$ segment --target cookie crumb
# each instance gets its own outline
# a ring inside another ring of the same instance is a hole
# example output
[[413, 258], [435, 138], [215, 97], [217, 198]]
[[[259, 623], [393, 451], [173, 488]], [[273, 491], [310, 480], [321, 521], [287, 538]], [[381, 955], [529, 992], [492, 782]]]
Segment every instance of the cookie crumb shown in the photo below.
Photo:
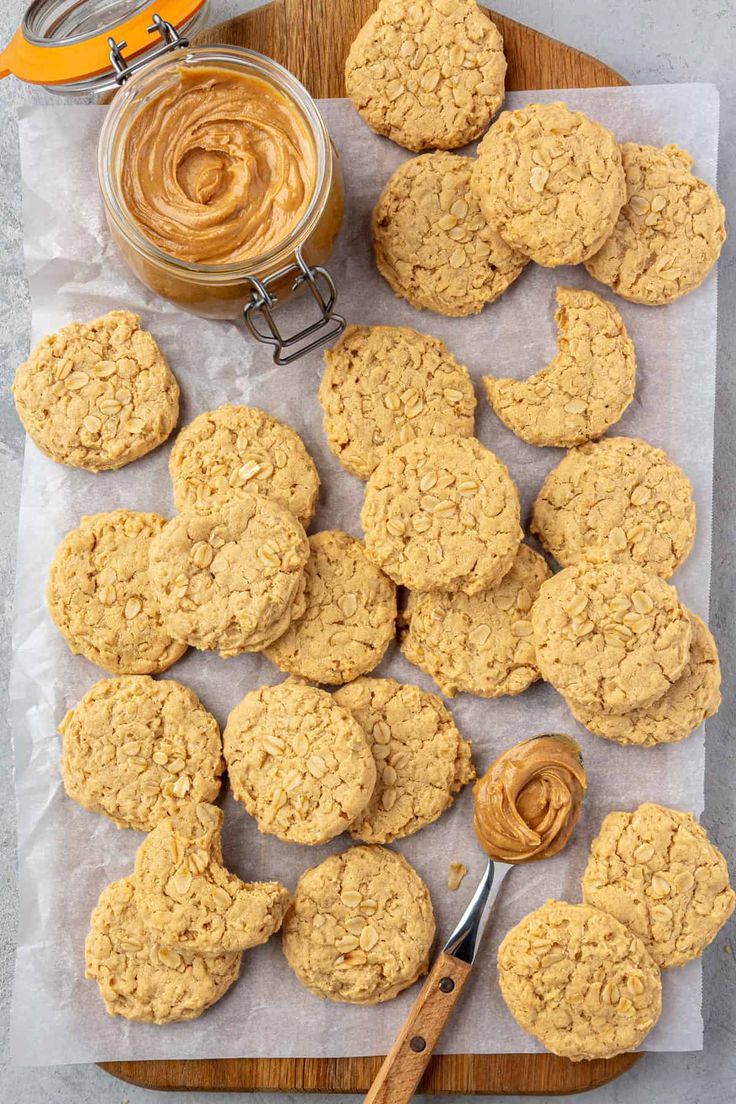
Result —
[[447, 888], [452, 891], [457, 891], [468, 872], [467, 868], [463, 863], [457, 862], [451, 862], [448, 869]]

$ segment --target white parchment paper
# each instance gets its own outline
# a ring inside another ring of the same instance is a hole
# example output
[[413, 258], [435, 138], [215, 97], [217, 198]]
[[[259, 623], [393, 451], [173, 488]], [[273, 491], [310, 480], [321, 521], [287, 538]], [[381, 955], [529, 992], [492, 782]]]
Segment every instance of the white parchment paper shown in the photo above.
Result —
[[[58, 722], [103, 672], [70, 653], [45, 612], [42, 590], [56, 543], [82, 514], [122, 507], [172, 514], [167, 447], [119, 472], [92, 475], [53, 464], [27, 443], [22, 488], [11, 701], [19, 824], [21, 912], [11, 1030], [12, 1059], [27, 1064], [184, 1057], [249, 1056], [342, 1056], [384, 1053], [415, 995], [413, 990], [377, 1010], [325, 1003], [300, 986], [282, 956], [278, 938], [245, 956], [241, 979], [221, 1002], [196, 1022], [158, 1027], [108, 1017], [94, 983], [84, 980], [83, 946], [89, 915], [104, 884], [129, 873], [140, 837], [80, 808], [65, 796], [60, 782]], [[358, 535], [362, 484], [342, 470], [326, 447], [317, 399], [322, 359], [318, 353], [282, 369], [236, 325], [201, 321], [156, 298], [131, 276], [109, 239], [96, 182], [95, 147], [105, 108], [64, 106], [28, 108], [21, 116], [27, 266], [33, 301], [33, 342], [72, 319], [87, 320], [115, 307], [136, 310], [160, 342], [183, 387], [182, 422], [225, 401], [255, 404], [296, 426], [318, 464], [324, 488], [315, 528], [341, 526]], [[619, 747], [580, 730], [553, 689], [539, 684], [521, 697], [488, 702], [464, 695], [450, 705], [459, 726], [472, 741], [479, 771], [502, 747], [541, 731], [569, 731], [581, 740], [590, 784], [577, 833], [561, 857], [515, 870], [506, 886], [471, 982], [440, 1047], [451, 1052], [534, 1051], [538, 1044], [516, 1026], [500, 998], [494, 965], [498, 940], [515, 921], [551, 896], [579, 901], [579, 881], [590, 841], [605, 813], [651, 799], [701, 813], [703, 801], [704, 733], [698, 732], [679, 745], [649, 750]], [[399, 302], [372, 269], [368, 230], [371, 209], [387, 177], [408, 154], [368, 131], [345, 100], [321, 105], [343, 163], [348, 214], [330, 267], [339, 288], [341, 309], [352, 322], [408, 324], [442, 337], [477, 378], [486, 371], [525, 378], [554, 354], [553, 295], [555, 285], [594, 286], [582, 270], [547, 270], [531, 265], [505, 296], [474, 319], [445, 319]], [[637, 396], [616, 429], [665, 448], [693, 481], [698, 511], [696, 546], [675, 578], [685, 604], [707, 618], [709, 593], [717, 279], [713, 273], [700, 289], [673, 305], [653, 310], [616, 301], [637, 348]], [[511, 94], [508, 106], [562, 97], [612, 128], [620, 140], [680, 144], [695, 156], [698, 175], [716, 182], [719, 95], [709, 84]], [[469, 788], [439, 823], [396, 845], [429, 884], [442, 940], [464, 909], [485, 864], [471, 830], [471, 794]], [[348, 844], [346, 838], [318, 848], [293, 847], [258, 834], [250, 817], [228, 796], [224, 845], [227, 863], [243, 878], [277, 878], [293, 888], [301, 871]], [[221, 723], [247, 690], [282, 677], [265, 659], [253, 655], [230, 660], [192, 651], [167, 674], [194, 688]], [[663, 1015], [645, 1045], [654, 1050], [698, 1049], [702, 1042], [700, 963], [665, 975]], [[535, 448], [516, 439], [491, 413], [479, 389], [477, 436], [503, 457], [520, 489], [525, 517], [546, 472], [561, 458], [557, 450]], [[431, 682], [393, 650], [379, 671], [432, 688]], [[457, 893], [446, 890], [447, 867], [452, 860], [464, 861], [470, 874]]]

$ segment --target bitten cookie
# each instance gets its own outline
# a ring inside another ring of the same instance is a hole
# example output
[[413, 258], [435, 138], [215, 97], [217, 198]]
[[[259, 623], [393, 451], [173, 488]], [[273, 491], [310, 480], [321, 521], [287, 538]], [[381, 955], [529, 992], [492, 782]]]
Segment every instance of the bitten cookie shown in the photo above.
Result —
[[521, 439], [538, 446], [571, 447], [599, 437], [621, 417], [634, 396], [636, 371], [634, 348], [619, 314], [612, 305], [591, 292], [560, 287], [556, 292], [557, 354], [547, 366], [526, 380], [483, 376], [483, 382], [488, 402], [505, 425]]
[[157, 945], [138, 914], [132, 878], [125, 878], [106, 886], [91, 916], [91, 927], [85, 943], [86, 978], [96, 981], [108, 1012], [132, 1020], [161, 1024], [194, 1019], [223, 996], [239, 976], [241, 957], [240, 952], [216, 953], [207, 956], [188, 951], [180, 951]]
[[569, 110], [564, 103], [534, 104], [501, 114], [479, 145], [470, 184], [490, 224], [513, 249], [546, 266], [580, 263], [597, 252], [612, 232], [627, 193], [619, 148], [609, 130], [578, 112]]
[[692, 630], [688, 613], [679, 603], [675, 589], [657, 577], [632, 564], [624, 565], [578, 565], [565, 569], [542, 584], [531, 614], [538, 666], [542, 676], [567, 698], [607, 713], [620, 714], [647, 707], [661, 698], [683, 673], [688, 660]]
[[73, 654], [80, 654], [112, 674], [143, 674], [161, 672], [178, 660], [186, 650], [186, 645], [175, 640], [165, 625], [151, 586], [148, 564], [150, 545], [166, 524], [165, 519], [156, 514], [119, 510], [82, 517], [78, 528], [68, 533], [58, 546], [50, 567], [46, 591], [49, 613]]
[[397, 583], [415, 590], [459, 590], [473, 595], [499, 581], [513, 565], [522, 535], [519, 522], [519, 498], [505, 465], [474, 438], [424, 438], [408, 442], [383, 458], [368, 481], [361, 515], [367, 555]]
[[724, 208], [714, 189], [691, 173], [692, 157], [672, 144], [662, 148], [626, 143], [621, 146], [627, 193], [626, 202], [611, 234], [598, 252], [585, 262], [588, 273], [626, 299], [646, 305], [666, 304], [698, 287], [717, 260], [726, 237]]
[[636, 438], [612, 437], [571, 450], [548, 475], [534, 504], [531, 527], [547, 551], [564, 567], [583, 562], [633, 562], [655, 574], [668, 579], [689, 554], [695, 536], [696, 519], [692, 488], [688, 478], [664, 451]]
[[377, 846], [357, 846], [332, 857], [301, 875], [292, 906], [284, 922], [282, 941], [286, 959], [301, 983], [323, 999], [368, 1005], [392, 999], [426, 973], [435, 927], [429, 890], [403, 856]]
[[501, 35], [486, 13], [472, 0], [382, 0], [376, 12], [369, 17], [352, 44], [345, 65], [346, 92], [367, 124], [375, 131], [412, 150], [458, 148], [479, 137], [503, 101], [506, 64]]
[[334, 685], [344, 683], [375, 668], [383, 657], [395, 633], [396, 605], [396, 589], [390, 579], [367, 558], [364, 543], [339, 530], [318, 532], [309, 538], [310, 556], [306, 566], [303, 611], [294, 617], [286, 632], [266, 649], [267, 657], [283, 671], [312, 681]]
[[607, 1058], [638, 1047], [657, 1021], [661, 1010], [661, 983], [659, 971], [646, 946], [614, 917], [589, 906], [550, 900], [526, 917], [507, 933], [498, 950], [499, 983], [504, 1000], [517, 1023], [541, 1042], [551, 1052], [574, 1061]]
[[637, 709], [623, 715], [612, 715], [593, 708], [587, 708], [575, 702], [568, 703], [575, 718], [589, 730], [597, 735], [624, 745], [648, 747], [663, 743], [672, 743], [684, 739], [705, 720], [717, 712], [721, 703], [720, 683], [721, 675], [716, 644], [709, 630], [699, 617], [688, 611], [692, 627], [692, 636], [688, 660], [683, 672], [661, 699], [644, 709]]
[[280, 685], [263, 687], [247, 694], [230, 714], [223, 736], [225, 758], [233, 794], [256, 820], [259, 830], [290, 843], [323, 844], [348, 828], [367, 806], [376, 783], [376, 770], [367, 735], [355, 719], [326, 692], [289, 679]]
[[305, 528], [309, 525], [315, 509], [320, 483], [316, 468], [299, 435], [290, 427], [258, 409], [246, 406], [223, 405], [215, 410], [201, 414], [178, 434], [171, 452], [169, 464], [177, 510], [181, 512], [213, 512], [246, 492], [259, 494], [289, 510]]
[[655, 804], [642, 804], [633, 812], [613, 812], [604, 819], [598, 836], [592, 841], [590, 858], [582, 879], [583, 900], [614, 916], [642, 941], [661, 968], [679, 966], [700, 955], [732, 913], [736, 904], [736, 895], [729, 885], [728, 871], [724, 858], [692, 815]]
[[12, 389], [18, 415], [25, 429], [38, 448], [54, 461], [95, 472], [119, 468], [151, 451], [167, 439], [177, 423], [179, 408], [179, 387], [163, 355], [150, 333], [140, 328], [140, 317], [128, 311], [113, 311], [88, 323], [72, 322], [41, 341], [17, 370]]
[[333, 699], [350, 712], [366, 734], [371, 746], [377, 770], [377, 783], [367, 806], [350, 827], [350, 836], [365, 843], [387, 843], [413, 834], [426, 825], [435, 822], [452, 803], [455, 794], [475, 778], [470, 745], [459, 733], [450, 714], [438, 697], [412, 685], [403, 685], [390, 678], [361, 678], [336, 691]]
[[488, 224], [469, 186], [473, 159], [447, 153], [433, 153], [406, 161], [390, 177], [373, 212], [372, 233], [376, 266], [395, 294], [419, 310], [428, 309], [447, 316], [466, 316], [478, 313], [485, 305], [497, 298], [518, 278], [528, 259], [509, 247]]
[[219, 726], [190, 689], [173, 680], [155, 680], [146, 675], [99, 680], [64, 718], [59, 727], [63, 740], [61, 768], [66, 794], [85, 808], [106, 815], [118, 826], [150, 831], [164, 818], [176, 814], [185, 802], [211, 802], [218, 796], [223, 765]]
[[460, 591], [450, 594], [437, 591], [414, 595], [408, 615], [408, 628], [402, 640], [402, 650], [407, 659], [432, 677], [442, 692], [449, 697], [465, 692], [488, 698], [521, 693], [540, 677], [536, 662], [530, 611], [542, 584], [551, 574], [544, 558], [522, 543], [511, 568], [500, 582], [471, 596]]
[[407, 327], [379, 326], [349, 326], [334, 347], [324, 352], [325, 367], [319, 391], [328, 445], [346, 469], [361, 478], [368, 478], [384, 453], [417, 436], [471, 436], [474, 428], [475, 393], [467, 369], [458, 363], [442, 341]]

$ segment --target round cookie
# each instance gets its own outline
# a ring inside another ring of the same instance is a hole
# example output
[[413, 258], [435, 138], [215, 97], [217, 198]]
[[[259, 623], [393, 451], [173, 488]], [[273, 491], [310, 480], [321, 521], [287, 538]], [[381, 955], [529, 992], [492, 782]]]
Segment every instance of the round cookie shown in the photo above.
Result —
[[664, 578], [668, 578], [689, 554], [695, 536], [696, 520], [692, 488], [687, 476], [663, 451], [637, 438], [611, 437], [571, 450], [547, 476], [534, 504], [531, 528], [547, 551], [563, 566], [586, 562], [634, 563]]
[[397, 583], [418, 591], [441, 590], [474, 594], [498, 582], [513, 565], [522, 535], [519, 523], [520, 508], [517, 491], [504, 464], [475, 438], [418, 438], [384, 456], [367, 483], [361, 515], [367, 555]]
[[61, 768], [66, 794], [85, 808], [108, 816], [119, 828], [129, 827], [148, 833], [164, 817], [176, 814], [184, 802], [211, 802], [218, 796], [223, 765], [219, 726], [190, 689], [172, 680], [155, 680], [146, 675], [99, 680], [73, 709], [69, 710], [58, 728], [63, 738]]
[[112, 674], [147, 674], [164, 671], [184, 654], [187, 646], [175, 640], [166, 627], [154, 597], [149, 575], [148, 561], [151, 544], [167, 522], [157, 514], [119, 510], [82, 517], [78, 528], [67, 533], [57, 548], [50, 567], [46, 591], [48, 611], [73, 654], [80, 654]]
[[502, 113], [479, 145], [471, 185], [489, 223], [511, 247], [544, 266], [577, 264], [596, 253], [612, 232], [627, 193], [619, 148], [609, 130], [577, 111], [570, 111], [564, 103], [530, 104], [520, 109]]
[[615, 714], [627, 713], [636, 708], [644, 708], [659, 700], [682, 674], [688, 661], [692, 629], [688, 613], [679, 603], [675, 588], [633, 564], [573, 565], [543, 583], [531, 612], [537, 663], [543, 678], [554, 686], [562, 695], [584, 706]]
[[518, 277], [527, 262], [527, 258], [510, 248], [488, 225], [477, 200], [469, 188], [473, 159], [448, 153], [432, 153], [403, 162], [388, 180], [373, 212], [372, 233], [376, 266], [395, 294], [419, 310], [428, 309], [447, 316], [466, 316], [478, 313], [484, 306], [498, 298]]
[[583, 900], [614, 916], [642, 941], [661, 968], [680, 966], [701, 954], [734, 911], [736, 895], [729, 885], [728, 871], [724, 858], [692, 815], [659, 805], [641, 804], [634, 812], [613, 812], [604, 819], [599, 834], [592, 842], [590, 857], [582, 880]]
[[364, 543], [339, 530], [318, 532], [309, 538], [310, 556], [305, 569], [305, 586], [302, 612], [295, 616], [285, 633], [265, 650], [268, 658], [283, 671], [315, 682], [335, 685], [347, 682], [375, 668], [381, 660], [395, 634], [396, 604], [395, 585], [367, 558]]
[[392, 999], [426, 972], [436, 929], [429, 892], [417, 873], [401, 855], [377, 846], [356, 846], [306, 871], [299, 880], [293, 903], [283, 924], [282, 946], [288, 962], [302, 984], [322, 998], [366, 1006]]
[[460, 591], [450, 594], [437, 591], [414, 595], [408, 617], [408, 630], [402, 639], [402, 650], [408, 660], [430, 675], [444, 694], [451, 698], [461, 691], [488, 698], [519, 694], [540, 677], [537, 669], [530, 617], [530, 611], [542, 584], [551, 574], [544, 558], [524, 544], [520, 544], [513, 565], [500, 582], [471, 596]]
[[471, 436], [474, 428], [475, 393], [467, 369], [458, 364], [443, 341], [407, 327], [379, 326], [349, 326], [333, 348], [324, 352], [325, 367], [319, 392], [328, 444], [344, 468], [363, 479], [368, 478], [384, 453], [417, 436]]
[[408, 7], [405, 0], [381, 0], [377, 11], [368, 18], [352, 44], [345, 65], [346, 92], [370, 128], [411, 150], [458, 148], [479, 137], [503, 101], [506, 66], [501, 35], [486, 14], [473, 0], [417, 0]]
[[483, 376], [483, 383], [488, 401], [501, 421], [522, 440], [538, 446], [571, 447], [599, 437], [622, 416], [634, 396], [636, 371], [634, 348], [620, 315], [613, 306], [592, 292], [560, 287], [556, 292], [557, 354], [547, 366], [525, 380]]
[[334, 700], [351, 713], [368, 737], [377, 768], [377, 782], [369, 803], [350, 828], [352, 838], [367, 843], [387, 843], [413, 834], [426, 825], [435, 822], [452, 803], [455, 794], [475, 778], [470, 745], [459, 733], [450, 714], [438, 697], [412, 685], [403, 685], [390, 678], [361, 678], [334, 692]]
[[258, 409], [246, 406], [223, 405], [215, 410], [201, 414], [178, 434], [170, 455], [169, 467], [177, 510], [181, 512], [213, 512], [245, 493], [256, 493], [289, 510], [306, 529], [315, 511], [320, 484], [316, 468], [299, 435], [289, 426]]
[[54, 461], [94, 472], [117, 469], [151, 451], [167, 439], [177, 423], [179, 408], [179, 387], [163, 355], [150, 333], [140, 328], [140, 317], [128, 311], [113, 311], [88, 323], [72, 322], [41, 341], [17, 370], [12, 389], [18, 415], [27, 433], [42, 452]]
[[626, 202], [611, 234], [597, 253], [588, 259], [585, 266], [589, 274], [624, 298], [646, 305], [666, 304], [698, 287], [717, 260], [726, 237], [724, 208], [715, 191], [691, 173], [692, 157], [672, 144], [662, 148], [625, 143], [621, 148], [627, 191]]
[[685, 738], [705, 720], [716, 713], [721, 703], [720, 683], [721, 677], [716, 644], [709, 630], [699, 617], [688, 611], [692, 627], [692, 636], [688, 661], [682, 674], [671, 686], [661, 699], [644, 709], [636, 709], [624, 715], [612, 715], [572, 702], [568, 703], [574, 717], [590, 731], [601, 737], [625, 745], [648, 747], [663, 743], [677, 742]]
[[261, 650], [284, 632], [293, 616], [303, 609], [304, 569], [310, 550], [302, 526], [288, 510], [259, 495], [245, 493], [213, 514], [183, 514], [172, 519], [152, 543], [150, 555], [151, 584], [168, 629], [176, 639], [200, 649], [217, 650], [225, 659], [246, 651]]
[[615, 918], [587, 905], [548, 900], [544, 905], [522, 919], [504, 938], [498, 950], [499, 983], [504, 1000], [517, 1023], [541, 1042], [551, 1052], [574, 1061], [608, 1058], [637, 1047], [656, 1023], [661, 1011], [661, 975], [646, 946]]
[[153, 942], [138, 913], [132, 878], [124, 878], [104, 888], [91, 917], [91, 927], [85, 943], [86, 977], [97, 982], [108, 1013], [143, 1022], [162, 1024], [196, 1019], [202, 1012], [222, 997], [239, 976], [241, 957], [239, 952], [205, 955], [162, 947]]
[[327, 692], [289, 679], [280, 685], [263, 687], [247, 694], [230, 715], [222, 738], [228, 774], [234, 796], [256, 820], [259, 830], [290, 843], [323, 844], [344, 831], [365, 809], [376, 783], [376, 770], [367, 735], [348, 711], [338, 705]]

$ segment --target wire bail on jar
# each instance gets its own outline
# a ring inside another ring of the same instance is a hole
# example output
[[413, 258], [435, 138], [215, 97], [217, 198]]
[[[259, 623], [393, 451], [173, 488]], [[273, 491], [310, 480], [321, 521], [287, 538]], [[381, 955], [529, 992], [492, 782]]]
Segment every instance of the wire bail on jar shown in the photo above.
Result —
[[127, 62], [122, 55], [122, 50], [128, 46], [126, 41], [116, 42], [113, 36], [109, 36], [107, 40], [110, 49], [109, 53], [110, 61], [114, 71], [116, 83], [121, 85], [135, 72], [143, 66], [163, 55], [175, 49], [187, 48], [189, 44], [188, 38], [180, 36], [172, 24], [165, 20], [158, 14], [153, 14], [152, 19], [152, 24], [146, 28], [149, 34], [159, 34], [162, 40], [161, 45], [152, 51], [136, 61]]

